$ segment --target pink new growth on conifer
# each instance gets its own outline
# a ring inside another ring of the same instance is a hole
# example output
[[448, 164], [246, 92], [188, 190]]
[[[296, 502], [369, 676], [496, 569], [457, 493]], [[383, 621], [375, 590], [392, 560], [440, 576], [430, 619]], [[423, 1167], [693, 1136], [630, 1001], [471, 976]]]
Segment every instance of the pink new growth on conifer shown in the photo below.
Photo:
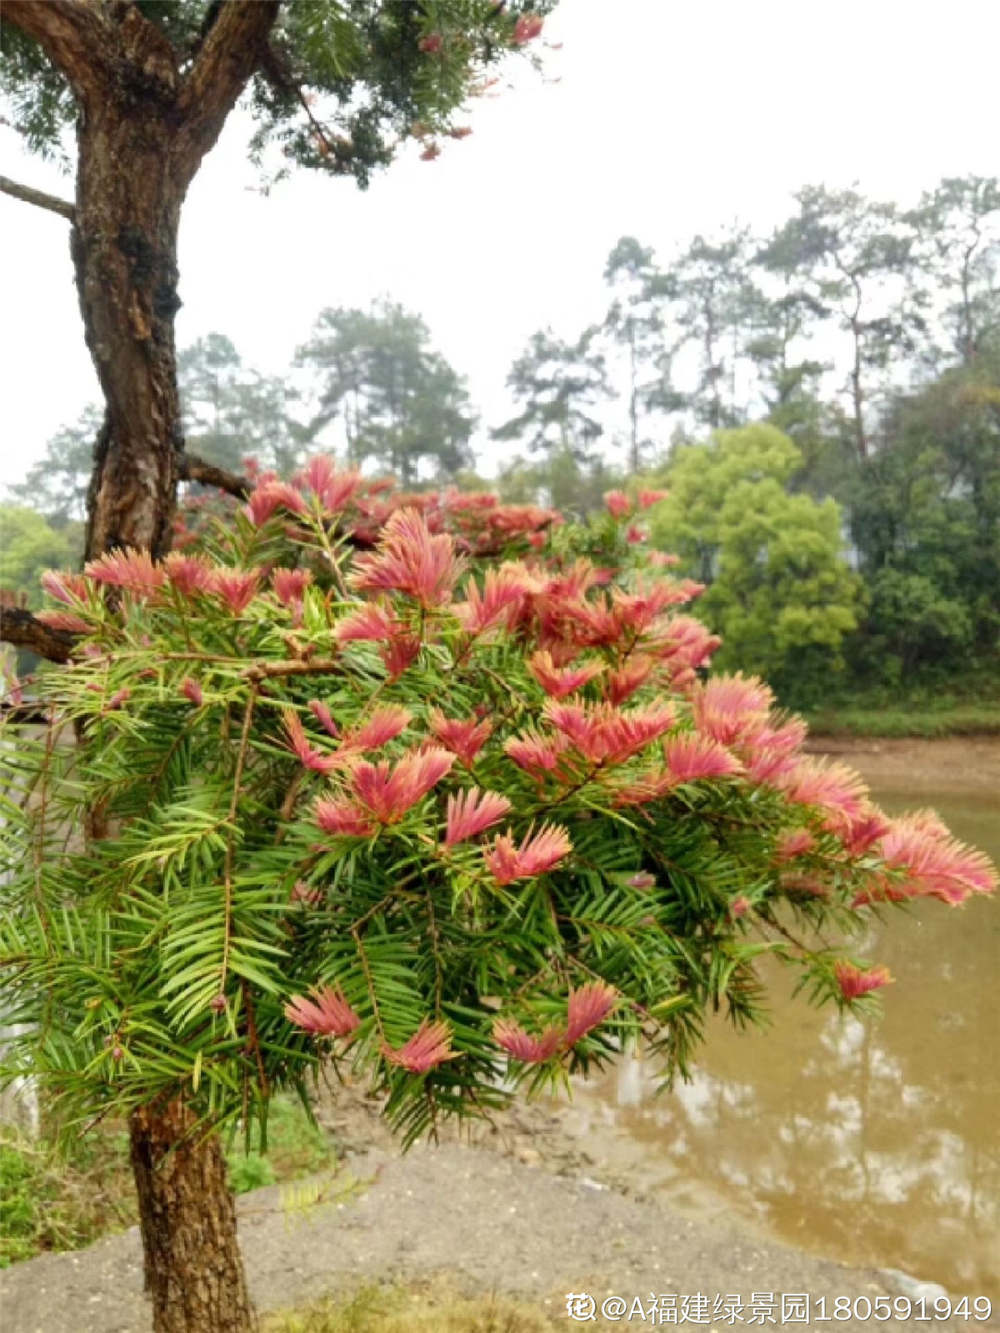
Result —
[[290, 1022], [315, 1035], [325, 1035], [343, 1038], [350, 1035], [360, 1024], [360, 1018], [347, 1002], [340, 991], [329, 986], [312, 991], [314, 998], [310, 1000], [300, 996], [292, 996], [284, 1011], [286, 1017]]
[[340, 836], [366, 837], [376, 832], [377, 826], [366, 811], [344, 796], [316, 800], [315, 816], [318, 826], [325, 832]]
[[604, 500], [606, 508], [613, 518], [620, 519], [627, 515], [633, 507], [626, 494], [620, 490], [612, 490], [604, 494]]
[[275, 568], [272, 572], [271, 578], [274, 591], [279, 600], [287, 607], [293, 607], [302, 601], [306, 587], [313, 581], [311, 571], [300, 569]]
[[622, 667], [608, 673], [604, 680], [604, 692], [610, 704], [619, 705], [625, 701], [648, 680], [657, 665], [655, 659], [643, 654], [633, 654]]
[[149, 596], [163, 586], [166, 576], [163, 569], [155, 567], [147, 551], [129, 550], [113, 550], [105, 553], [85, 565], [84, 574], [94, 581], [120, 587], [141, 596]]
[[330, 456], [317, 455], [311, 458], [296, 480], [311, 490], [326, 514], [331, 515], [341, 512], [356, 494], [361, 484], [361, 477], [355, 470], [339, 471]]
[[470, 767], [486, 741], [492, 732], [492, 724], [489, 719], [466, 718], [462, 719], [446, 718], [439, 710], [432, 710], [429, 717], [429, 723], [431, 731], [441, 744], [454, 753], [466, 767]]
[[559, 775], [561, 759], [569, 748], [569, 741], [561, 734], [544, 735], [530, 727], [519, 735], [508, 739], [504, 745], [504, 753], [522, 769], [539, 780], [550, 774]]
[[542, 1063], [552, 1057], [562, 1046], [564, 1035], [563, 1029], [553, 1026], [548, 1027], [537, 1037], [529, 1035], [519, 1024], [509, 1019], [497, 1019], [493, 1026], [492, 1034], [496, 1043], [510, 1055], [524, 1063]]
[[775, 846], [775, 859], [780, 863], [792, 860], [814, 849], [816, 845], [816, 839], [808, 829], [799, 828], [785, 831], [777, 838]]
[[502, 819], [512, 809], [511, 802], [505, 797], [493, 792], [481, 792], [474, 787], [461, 793], [450, 795], [447, 801], [445, 846], [449, 847], [476, 835]]
[[572, 744], [580, 753], [593, 762], [612, 765], [621, 763], [662, 735], [674, 725], [675, 715], [671, 703], [652, 702], [627, 712], [607, 703], [593, 704], [572, 704], [562, 701], [548, 700], [543, 710], [545, 716]]
[[534, 836], [526, 835], [519, 848], [515, 847], [512, 834], [497, 834], [492, 850], [484, 852], [484, 860], [497, 884], [504, 885], [518, 879], [536, 876], [552, 868], [572, 850], [572, 844], [565, 829], [558, 826], [546, 825]]
[[85, 600], [87, 590], [86, 579], [80, 574], [49, 570], [45, 570], [40, 577], [41, 586], [49, 595], [64, 604], [71, 605], [76, 601]]
[[453, 540], [448, 534], [431, 535], [425, 519], [415, 508], [396, 510], [386, 522], [375, 553], [358, 557], [348, 581], [360, 591], [399, 591], [412, 597], [428, 610], [450, 603], [454, 587], [463, 567], [463, 561], [456, 555]]
[[200, 685], [196, 680], [191, 677], [186, 677], [183, 681], [181, 687], [181, 691], [188, 700], [197, 706], [201, 706], [203, 702], [203, 693]]
[[386, 705], [375, 710], [370, 717], [345, 738], [345, 743], [360, 750], [376, 749], [402, 733], [412, 720], [412, 713], [407, 709], [399, 705]]
[[454, 605], [453, 610], [466, 631], [477, 634], [496, 626], [508, 624], [519, 609], [527, 594], [538, 590], [540, 585], [522, 568], [508, 565], [496, 570], [490, 569], [485, 574], [481, 591], [474, 580], [470, 579], [465, 590], [466, 601]]
[[731, 745], [755, 735], [763, 728], [774, 701], [773, 691], [757, 677], [744, 677], [740, 674], [714, 676], [695, 690], [692, 696], [692, 708], [696, 727], [699, 731], [724, 745]]
[[412, 665], [419, 655], [421, 648], [421, 639], [415, 634], [398, 634], [382, 647], [381, 656], [387, 671], [389, 682], [395, 681]]
[[528, 669], [549, 696], [559, 699], [578, 690], [603, 672], [605, 666], [599, 662], [586, 662], [575, 666], [555, 667], [550, 651], [538, 651], [528, 660]]
[[309, 710], [329, 735], [334, 738], [338, 738], [340, 733], [328, 706], [320, 700], [312, 699], [308, 703]]
[[532, 14], [525, 14], [518, 17], [515, 23], [514, 34], [514, 42], [519, 45], [527, 43], [540, 35], [544, 22], [541, 16]]
[[169, 553], [164, 560], [163, 566], [170, 584], [185, 596], [191, 596], [196, 592], [206, 590], [211, 586], [213, 569], [204, 558], [196, 555], [187, 555], [182, 552], [175, 551]]
[[614, 988], [603, 982], [593, 982], [571, 991], [568, 1000], [565, 1045], [570, 1048], [581, 1038], [604, 1020], [616, 1003], [617, 995]]
[[974, 894], [988, 894], [995, 891], [998, 883], [997, 872], [986, 855], [952, 838], [936, 816], [930, 822], [925, 811], [912, 817], [903, 817], [894, 821], [881, 841], [880, 854], [889, 870], [899, 872], [901, 877], [886, 876], [879, 885], [856, 899], [855, 904], [884, 898], [895, 899], [923, 896], [933, 897], [955, 907]]
[[732, 776], [742, 771], [742, 765], [724, 746], [706, 736], [690, 733], [673, 737], [664, 744], [664, 756], [667, 768], [676, 783]]
[[866, 802], [863, 810], [857, 818], [851, 821], [847, 834], [840, 835], [843, 845], [850, 855], [857, 856], [865, 854], [881, 839], [891, 831], [892, 823], [880, 809]]
[[66, 631], [70, 633], [81, 634], [91, 633], [93, 626], [77, 614], [71, 611], [62, 611], [55, 609], [44, 609], [33, 613], [36, 619], [53, 629]]
[[352, 612], [335, 624], [334, 635], [338, 642], [361, 641], [381, 641], [390, 639], [400, 630], [400, 624], [396, 617], [384, 607], [372, 601]]
[[396, 822], [449, 772], [456, 757], [446, 750], [434, 747], [409, 752], [393, 766], [386, 760], [378, 763], [360, 762], [355, 764], [350, 776], [350, 787], [355, 800], [379, 822], [389, 824]]
[[840, 961], [834, 964], [834, 973], [842, 995], [845, 999], [850, 1000], [891, 983], [893, 979], [888, 969], [884, 965], [864, 970], [846, 961]]
[[295, 514], [304, 514], [306, 507], [305, 502], [301, 494], [292, 485], [274, 480], [267, 480], [257, 486], [248, 498], [244, 511], [256, 526], [262, 525], [280, 508], [284, 508]]
[[240, 615], [253, 599], [257, 592], [262, 572], [258, 569], [243, 570], [235, 568], [219, 569], [212, 572], [209, 590], [220, 597], [234, 615]]
[[792, 802], [815, 806], [820, 809], [824, 817], [824, 826], [834, 832], [847, 833], [853, 823], [859, 819], [867, 807], [867, 788], [859, 774], [839, 763], [830, 763], [810, 758], [798, 758], [792, 769], [778, 778], [776, 784]]
[[431, 1022], [425, 1018], [416, 1032], [402, 1047], [395, 1049], [383, 1042], [381, 1049], [384, 1058], [390, 1063], [401, 1067], [414, 1074], [423, 1074], [445, 1061], [456, 1058], [460, 1054], [451, 1050], [451, 1034], [448, 1025], [443, 1022]]
[[323, 754], [310, 745], [302, 723], [297, 714], [287, 709], [283, 714], [283, 725], [293, 751], [306, 768], [322, 773], [331, 773], [339, 764], [337, 756]]

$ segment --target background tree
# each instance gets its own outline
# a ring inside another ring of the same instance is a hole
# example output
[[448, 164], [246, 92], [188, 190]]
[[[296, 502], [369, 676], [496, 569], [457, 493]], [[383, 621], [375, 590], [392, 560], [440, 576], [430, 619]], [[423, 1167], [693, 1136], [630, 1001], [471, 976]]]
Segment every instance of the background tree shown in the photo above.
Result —
[[536, 332], [522, 355], [513, 363], [506, 382], [514, 400], [522, 407], [519, 414], [491, 430], [491, 437], [498, 441], [523, 440], [530, 452], [550, 454], [567, 451], [581, 466], [592, 460], [597, 443], [604, 434], [604, 426], [592, 410], [610, 395], [605, 359], [595, 344], [597, 329], [587, 329], [573, 344], [557, 338], [551, 330]]
[[0, 508], [0, 590], [16, 593], [32, 607], [41, 606], [40, 577], [46, 569], [64, 567], [73, 563], [80, 550], [73, 524], [57, 528], [36, 511], [28, 507], [2, 504]]
[[830, 671], [841, 667], [844, 638], [856, 627], [860, 582], [842, 559], [841, 511], [831, 498], [820, 503], [805, 494], [788, 494], [787, 481], [802, 464], [801, 454], [791, 440], [771, 426], [757, 425], [716, 433], [709, 442], [678, 447], [661, 478], [670, 493], [653, 511], [652, 541], [682, 557], [680, 568], [708, 586], [702, 602], [704, 613], [723, 636], [722, 665], [769, 674], [784, 701], [801, 705], [814, 702], [817, 690], [829, 689]]
[[851, 505], [851, 534], [858, 551], [860, 569], [872, 585], [872, 604], [858, 649], [858, 664], [869, 676], [885, 667], [906, 676], [924, 667], [947, 677], [957, 654], [962, 656], [967, 669], [996, 662], [1000, 615], [1000, 349], [987, 343], [980, 347], [971, 366], [954, 367], [916, 392], [898, 395], [887, 411], [880, 450], [861, 470]]
[[287, 377], [267, 376], [245, 365], [229, 337], [212, 332], [179, 353], [178, 360], [179, 387], [186, 441], [197, 455], [213, 465], [238, 473], [244, 469], [246, 457], [251, 456], [261, 468], [272, 470], [287, 478], [300, 462], [306, 432], [291, 411], [297, 400], [296, 392], [288, 386]]
[[848, 390], [852, 438], [858, 459], [868, 456], [870, 445], [866, 408], [873, 391], [871, 376], [886, 370], [893, 352], [912, 352], [911, 329], [924, 327], [920, 311], [904, 301], [905, 279], [911, 263], [912, 235], [901, 223], [894, 205], [869, 201], [853, 190], [833, 191], [811, 185], [795, 194], [800, 210], [779, 229], [759, 255], [764, 267], [780, 274], [795, 270], [814, 301], [814, 310], [826, 309], [849, 338]]
[[587, 465], [581, 465], [570, 449], [555, 449], [545, 458], [534, 462], [520, 455], [500, 464], [496, 479], [496, 491], [505, 502], [516, 504], [543, 504], [578, 518], [584, 518], [603, 509], [605, 492], [620, 485], [623, 479], [619, 470], [606, 464], [601, 457], [595, 455]]
[[[281, 147], [282, 171], [293, 164], [353, 177], [360, 185], [412, 134], [444, 133], [485, 67], [539, 32], [519, 2], [502, 7], [485, 0], [449, 7], [398, 0], [342, 6], [273, 0], [108, 2], [104, 0], [6, 0], [2, 13], [4, 56], [0, 86], [12, 106], [8, 115], [33, 149], [57, 149], [63, 129], [75, 126], [76, 185], [73, 203], [2, 181], [4, 191], [54, 211], [70, 221], [72, 259], [87, 343], [104, 397], [105, 416], [96, 444], [88, 517], [87, 556], [126, 546], [161, 556], [169, 549], [178, 481], [194, 472], [185, 456], [174, 342], [174, 318], [178, 308], [177, 231], [186, 191], [240, 96], [246, 93], [257, 124], [251, 152], [265, 166], [272, 146]], [[252, 1323], [219, 1146], [214, 1138], [178, 1149], [188, 1119], [182, 1102], [137, 1109], [131, 1125], [133, 1158], [142, 1206], [142, 1236], [157, 1329], [244, 1330]], [[58, 657], [67, 653], [65, 638], [23, 613], [4, 611], [3, 636]], [[170, 1172], [151, 1169], [170, 1153]], [[229, 484], [241, 496], [247, 487], [238, 477]]]
[[944, 347], [932, 343], [928, 353], [933, 367], [939, 370], [957, 354], [963, 364], [970, 367], [988, 340], [1000, 331], [1000, 183], [993, 177], [944, 178], [933, 191], [924, 192], [918, 207], [905, 216], [917, 236], [915, 255], [925, 279], [929, 281], [947, 327], [947, 341]]
[[620, 239], [609, 255], [604, 272], [605, 281], [618, 293], [605, 318], [605, 329], [626, 355], [628, 386], [628, 467], [633, 476], [641, 470], [644, 454], [654, 442], [648, 437], [646, 421], [652, 413], [678, 411], [683, 405], [683, 397], [671, 388], [673, 357], [684, 341], [684, 334], [671, 340], [667, 317], [670, 299], [677, 295], [673, 278], [662, 273], [655, 264], [653, 251], [640, 245], [634, 237], [625, 236]]
[[88, 489], [94, 467], [94, 443], [102, 418], [102, 412], [92, 404], [85, 407], [76, 423], [61, 428], [48, 442], [44, 456], [29, 468], [23, 482], [8, 486], [11, 495], [23, 504], [44, 515], [53, 526], [58, 527], [83, 523], [86, 519]]
[[386, 299], [366, 311], [355, 309], [325, 309], [318, 318], [310, 341], [296, 351], [296, 364], [313, 372], [315, 410], [304, 432], [312, 440], [318, 439], [332, 422], [337, 421], [338, 439], [347, 457], [359, 465], [369, 459], [399, 476], [404, 486], [411, 487], [421, 479], [421, 464], [430, 463], [434, 480], [451, 479], [473, 462], [469, 442], [476, 423], [463, 379], [430, 344], [430, 332], [421, 317]]
[[688, 401], [697, 421], [714, 429], [734, 424], [738, 418], [741, 389], [738, 376], [747, 321], [751, 310], [751, 290], [748, 271], [749, 231], [736, 224], [716, 239], [697, 236], [669, 269], [676, 301], [676, 321], [699, 352], [699, 368], [696, 386]]

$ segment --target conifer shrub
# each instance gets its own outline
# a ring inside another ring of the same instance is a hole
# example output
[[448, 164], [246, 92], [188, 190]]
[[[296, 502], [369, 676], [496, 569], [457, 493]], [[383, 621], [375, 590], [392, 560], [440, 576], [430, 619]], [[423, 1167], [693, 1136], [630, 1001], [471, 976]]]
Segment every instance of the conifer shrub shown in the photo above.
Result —
[[760, 1022], [767, 1006], [755, 966], [763, 954], [785, 962], [811, 1000], [865, 1007], [891, 977], [835, 940], [865, 929], [872, 913], [923, 895], [954, 905], [996, 888], [996, 873], [981, 854], [958, 843], [929, 811], [888, 820], [851, 770], [804, 754], [805, 724], [779, 710], [762, 680], [708, 672], [718, 640], [690, 611], [701, 585], [669, 575], [670, 557], [646, 552], [629, 497], [612, 492], [602, 521], [582, 529], [534, 506], [504, 506], [486, 494], [402, 495], [317, 457], [290, 483], [261, 475], [244, 509], [161, 561], [124, 549], [94, 559], [82, 575], [48, 573], [46, 621], [77, 636], [70, 664], [42, 671], [30, 706], [48, 725], [5, 723], [13, 754], [3, 810], [6, 871], [0, 950], [9, 1018], [30, 1025], [13, 1067], [34, 1072], [77, 1124], [179, 1096], [210, 1126], [240, 1123], [265, 1147], [268, 1104], [278, 1088], [309, 1098], [309, 1079], [323, 1060], [370, 1074], [407, 1142], [447, 1113], [485, 1115], [516, 1094], [610, 1061], [625, 1043], [643, 1039], [668, 1080], [685, 1073], [710, 1011], [723, 1010], [737, 1026]]

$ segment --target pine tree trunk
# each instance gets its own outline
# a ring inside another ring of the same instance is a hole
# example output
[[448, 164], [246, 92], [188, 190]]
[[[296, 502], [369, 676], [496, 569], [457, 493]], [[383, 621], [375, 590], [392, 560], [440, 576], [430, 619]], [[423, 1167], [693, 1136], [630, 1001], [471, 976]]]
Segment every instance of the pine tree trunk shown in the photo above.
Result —
[[[195, 51], [175, 49], [166, 32], [135, 4], [54, 3], [49, 0], [4, 0], [4, 19], [33, 39], [66, 80], [77, 107], [78, 169], [71, 246], [84, 329], [107, 409], [98, 441], [88, 506], [87, 559], [119, 546], [147, 549], [157, 558], [169, 550], [183, 447], [174, 344], [174, 318], [178, 308], [176, 248], [180, 211], [188, 186], [262, 58], [281, 0], [234, 0], [211, 7]], [[180, 1101], [145, 1106], [131, 1116], [131, 1158], [139, 1200], [147, 1287], [152, 1295], [155, 1333], [251, 1333], [256, 1327], [237, 1242], [234, 1205], [218, 1139], [191, 1136], [193, 1114]]]
[[[176, 248], [179, 217], [190, 166], [177, 167], [177, 137], [160, 107], [137, 96], [123, 103], [112, 100], [81, 117], [76, 210], [71, 245], [85, 334], [106, 403], [105, 421], [95, 447], [95, 465], [88, 496], [87, 559], [119, 546], [146, 549], [157, 559], [169, 550], [183, 447], [174, 340], [174, 318], [178, 306]], [[130, 1130], [132, 1168], [138, 1194], [147, 1290], [151, 1298], [155, 1333], [253, 1333], [258, 1326], [249, 1300], [237, 1236], [234, 1203], [218, 1138], [189, 1137], [193, 1116], [178, 1100], [164, 1106], [148, 1105], [132, 1115]]]
[[195, 1117], [177, 1100], [161, 1108], [146, 1106], [133, 1114], [130, 1124], [131, 1161], [138, 1196], [145, 1269], [145, 1285], [152, 1302], [155, 1333], [255, 1333], [258, 1326], [248, 1295], [237, 1237], [234, 1198], [227, 1185], [225, 1163], [217, 1134], [204, 1139], [190, 1133]]
[[145, 548], [158, 557], [168, 550], [183, 441], [176, 376], [174, 317], [178, 307], [176, 249], [178, 221], [185, 186], [173, 170], [169, 129], [159, 109], [125, 108], [110, 103], [82, 119], [79, 134], [80, 164], [71, 246], [86, 338], [106, 404], [105, 423], [97, 443], [88, 503], [87, 557], [121, 546]]

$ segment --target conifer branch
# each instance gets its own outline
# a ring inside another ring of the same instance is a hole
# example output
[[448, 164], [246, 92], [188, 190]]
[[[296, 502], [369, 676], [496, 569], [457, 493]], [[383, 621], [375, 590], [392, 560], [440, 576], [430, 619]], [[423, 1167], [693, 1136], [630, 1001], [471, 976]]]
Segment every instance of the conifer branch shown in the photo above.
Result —
[[69, 201], [15, 181], [0, 174], [0, 191], [21, 201], [58, 214], [71, 222], [75, 221], [75, 207]]
[[257, 697], [257, 687], [254, 683], [249, 692], [245, 708], [234, 773], [232, 795], [227, 818], [229, 829], [227, 836], [224, 863], [224, 936], [219, 993], [223, 994], [228, 971], [232, 926], [232, 900], [233, 892], [232, 879], [234, 848], [234, 836], [233, 825], [237, 814], [243, 773], [249, 744], [249, 734]]
[[54, 629], [46, 625], [25, 608], [5, 605], [0, 602], [0, 639], [16, 647], [25, 648], [50, 661], [64, 663], [68, 661], [76, 636], [67, 631]]
[[253, 488], [251, 483], [245, 478], [225, 470], [185, 452], [182, 456], [180, 464], [180, 479], [217, 488], [241, 500], [247, 499]]

